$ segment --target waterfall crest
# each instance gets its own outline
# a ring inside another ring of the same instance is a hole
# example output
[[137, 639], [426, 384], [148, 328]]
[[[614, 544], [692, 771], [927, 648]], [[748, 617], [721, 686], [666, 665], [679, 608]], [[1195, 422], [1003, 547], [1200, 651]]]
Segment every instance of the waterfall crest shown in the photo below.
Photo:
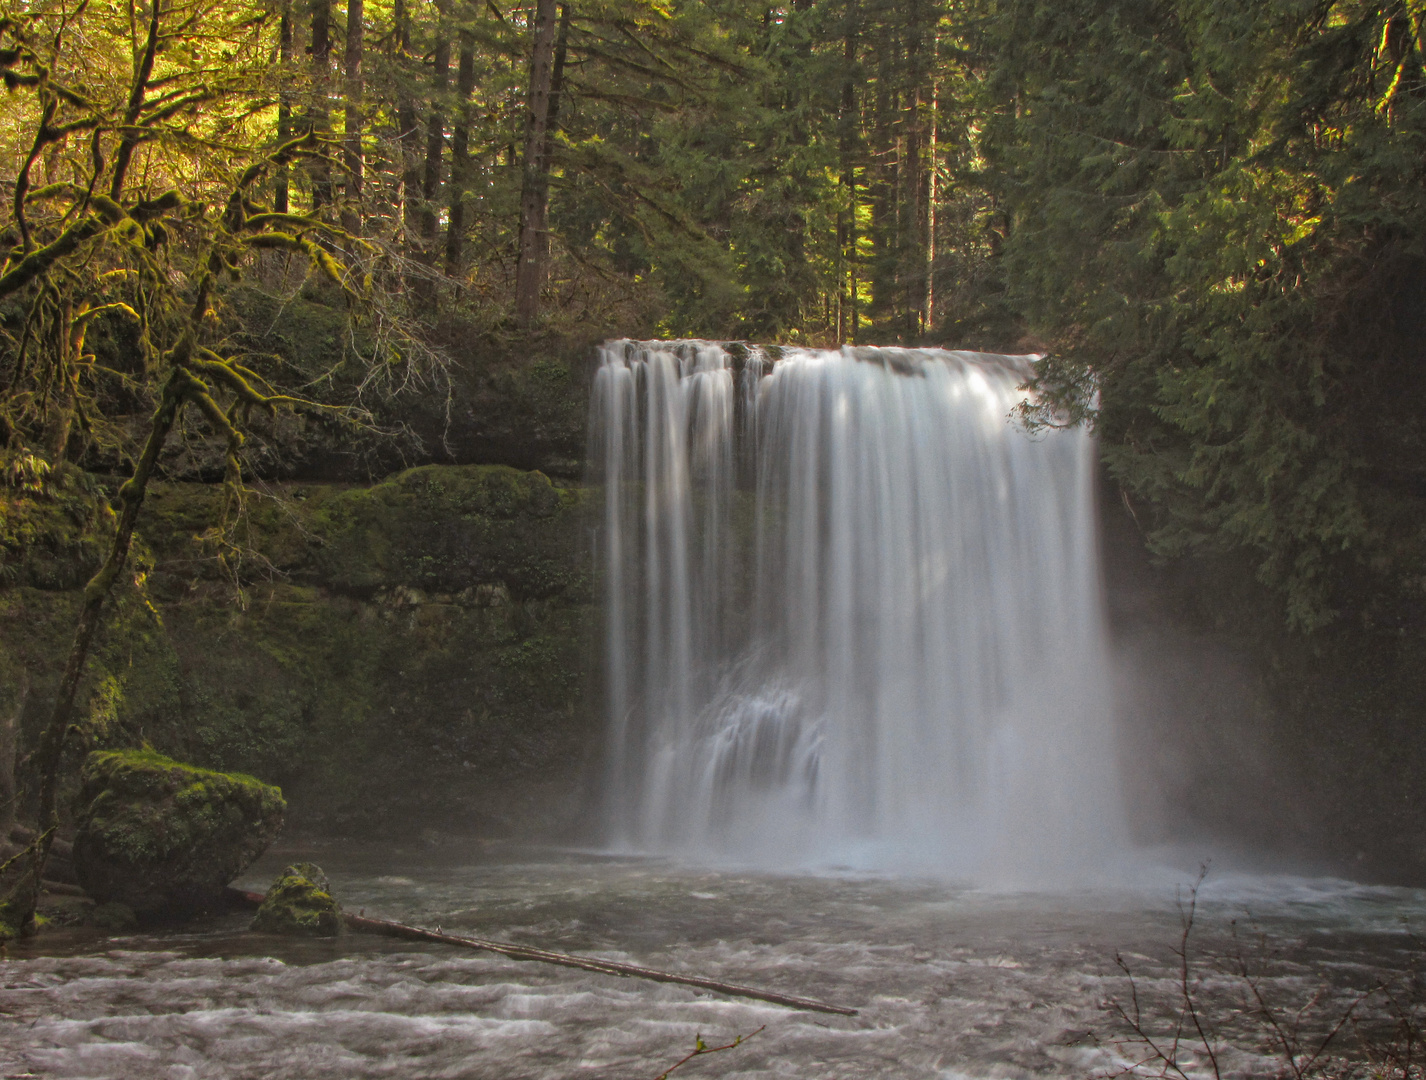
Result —
[[1032, 358], [923, 349], [761, 350], [710, 343], [616, 341], [604, 345], [592, 395], [591, 463], [604, 500], [597, 550], [604, 588], [609, 734], [606, 786], [610, 841], [620, 847], [775, 865], [842, 865], [1040, 879], [1070, 877], [1112, 856], [1125, 842], [1114, 755], [1094, 515], [1094, 444], [1080, 429], [1029, 434], [1010, 420]]

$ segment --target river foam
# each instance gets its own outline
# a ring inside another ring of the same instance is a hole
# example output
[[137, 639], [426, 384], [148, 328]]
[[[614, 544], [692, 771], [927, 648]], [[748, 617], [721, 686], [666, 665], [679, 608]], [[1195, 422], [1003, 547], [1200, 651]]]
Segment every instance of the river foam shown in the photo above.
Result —
[[[1000, 892], [884, 877], [792, 875], [708, 871], [655, 860], [619, 860], [551, 851], [482, 860], [457, 846], [428, 854], [352, 849], [279, 853], [251, 876], [258, 888], [284, 857], [318, 857], [349, 907], [445, 929], [623, 960], [794, 993], [857, 1007], [854, 1018], [812, 1014], [698, 991], [361, 936], [330, 942], [296, 942], [242, 933], [240, 918], [180, 936], [74, 940], [71, 955], [33, 955], [0, 961], [0, 1063], [6, 1075], [135, 1078], [479, 1078], [654, 1077], [687, 1053], [699, 1034], [712, 1046], [765, 1027], [743, 1047], [685, 1067], [686, 1075], [853, 1080], [864, 1077], [1085, 1077], [1127, 1059], [1105, 1002], [1128, 992], [1115, 953], [1128, 961], [1151, 1010], [1173, 1004], [1181, 900], [1194, 875], [1169, 873], [1140, 889]], [[1210, 875], [1201, 892], [1196, 948], [1206, 957], [1244, 952], [1270, 998], [1287, 1005], [1321, 994], [1314, 1016], [1325, 1018], [1378, 979], [1406, 980], [1419, 949], [1412, 930], [1426, 920], [1426, 893], [1310, 878]], [[1237, 1075], [1270, 1074], [1275, 1066], [1256, 1032], [1231, 1019], [1239, 988], [1213, 959], [1203, 959], [1201, 993], [1224, 1022], [1223, 1055]]]

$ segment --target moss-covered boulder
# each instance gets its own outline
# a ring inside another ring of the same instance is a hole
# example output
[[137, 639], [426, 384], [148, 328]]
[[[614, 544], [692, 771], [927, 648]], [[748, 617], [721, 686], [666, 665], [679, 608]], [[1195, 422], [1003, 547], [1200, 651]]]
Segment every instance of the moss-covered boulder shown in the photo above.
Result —
[[288, 866], [268, 890], [252, 924], [254, 931], [298, 936], [329, 937], [338, 935], [342, 928], [341, 908], [331, 893], [330, 885], [319, 867], [305, 862]]
[[150, 750], [93, 752], [81, 772], [80, 819], [74, 845], [75, 870], [83, 888], [100, 903], [124, 903], [142, 919], [180, 917], [221, 905], [226, 886], [268, 846], [281, 829], [286, 806], [279, 789], [241, 774], [216, 772], [176, 762]]

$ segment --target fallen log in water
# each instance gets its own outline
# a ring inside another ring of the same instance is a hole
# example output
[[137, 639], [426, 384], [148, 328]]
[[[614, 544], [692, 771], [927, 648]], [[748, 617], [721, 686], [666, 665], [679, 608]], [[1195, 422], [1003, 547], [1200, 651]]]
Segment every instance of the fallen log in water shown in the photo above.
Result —
[[[686, 985], [741, 997], [765, 1001], [798, 1009], [847, 1016], [857, 1015], [858, 1010], [791, 995], [727, 983], [699, 976], [671, 973], [618, 962], [559, 953], [526, 946], [453, 935], [390, 921], [345, 913], [343, 917], [347, 927], [354, 931], [411, 940], [427, 941], [496, 953], [517, 960], [542, 962], [604, 974]], [[263, 894], [242, 892], [244, 902], [261, 904]]]

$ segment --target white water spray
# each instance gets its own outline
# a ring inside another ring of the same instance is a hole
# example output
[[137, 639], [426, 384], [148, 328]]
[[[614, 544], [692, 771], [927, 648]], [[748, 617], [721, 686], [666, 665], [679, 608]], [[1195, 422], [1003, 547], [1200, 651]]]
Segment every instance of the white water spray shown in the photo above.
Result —
[[1092, 873], [1125, 842], [1115, 766], [1094, 516], [1092, 438], [1078, 429], [1029, 435], [1009, 417], [1031, 372], [1029, 358], [909, 349], [782, 350], [777, 359], [708, 342], [616, 342], [605, 345], [594, 388], [591, 459], [605, 498], [599, 557], [604, 576], [610, 735], [607, 776], [611, 837], [617, 846], [766, 864], [905, 868], [1013, 880], [1052, 880]]

